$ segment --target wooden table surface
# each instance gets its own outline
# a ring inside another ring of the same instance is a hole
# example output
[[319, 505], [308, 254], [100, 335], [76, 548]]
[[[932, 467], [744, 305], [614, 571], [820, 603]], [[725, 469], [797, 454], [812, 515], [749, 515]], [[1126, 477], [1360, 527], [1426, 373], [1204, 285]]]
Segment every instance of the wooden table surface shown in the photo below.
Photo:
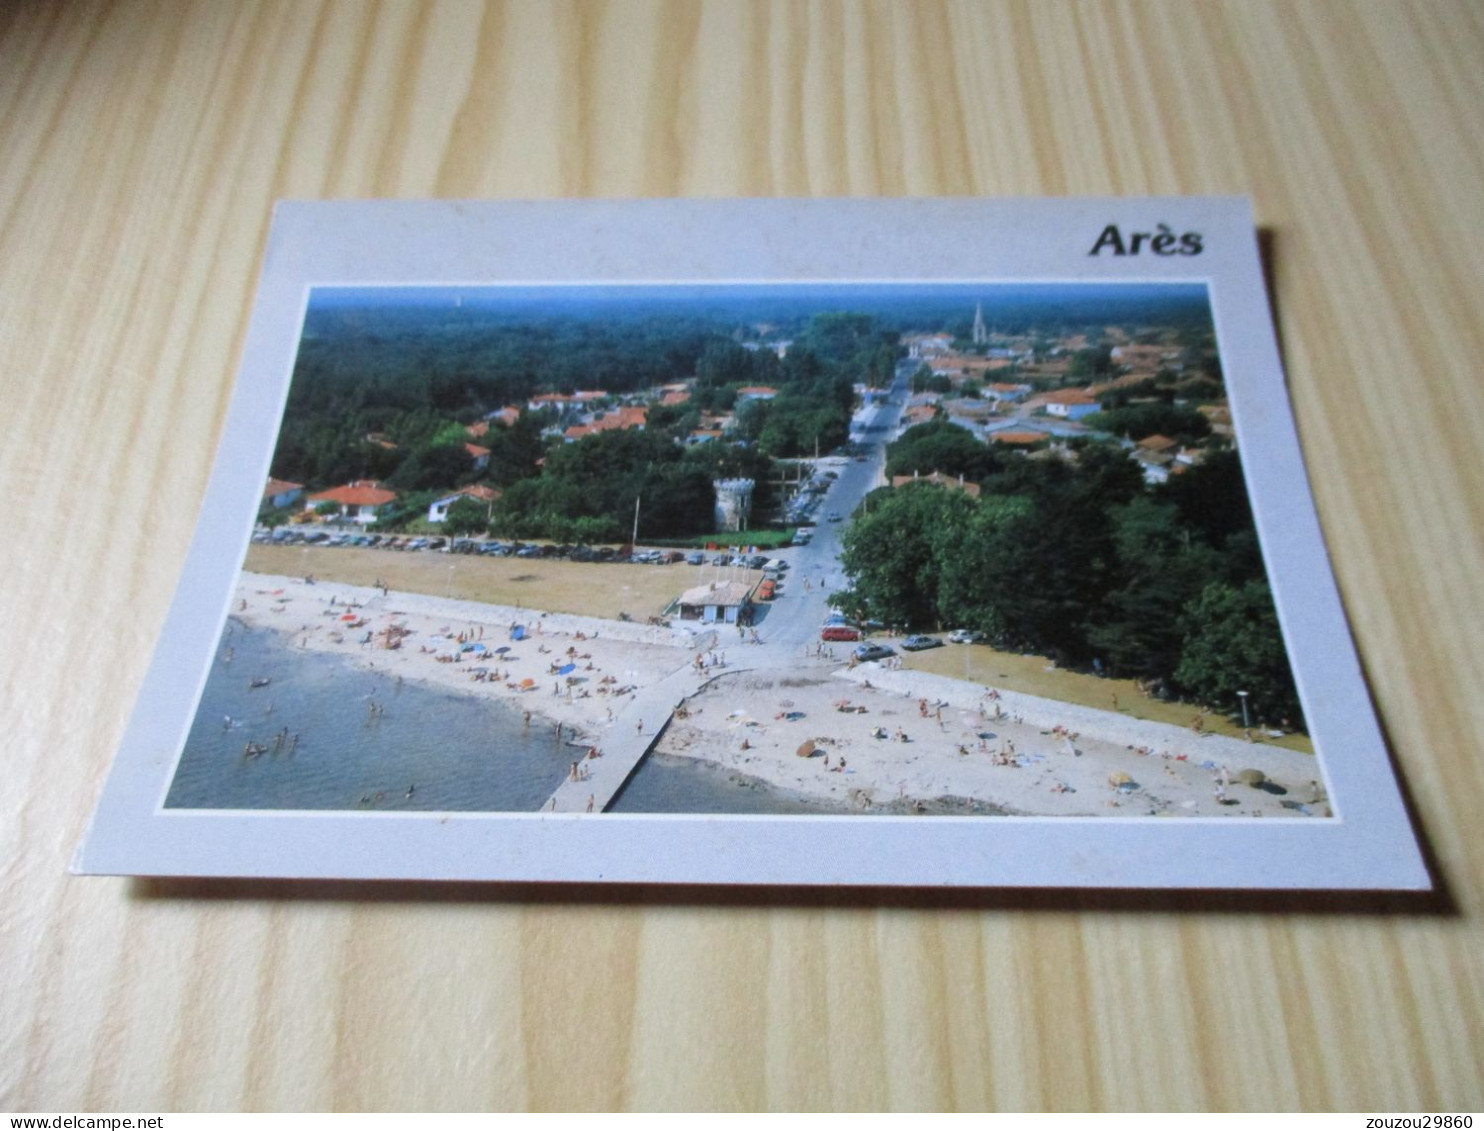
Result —
[[[0, 852], [0, 1108], [28, 1110], [667, 1108], [1339, 1109], [1434, 1112], [1484, 1108], [1484, 836], [1484, 663], [1484, 462], [1484, 8], [1464, 0], [931, 3], [44, 3], [0, 4], [0, 487], [10, 521], [0, 547], [0, 705], [5, 771]], [[1330, 547], [1373, 693], [1440, 882], [1435, 898], [881, 893], [823, 898], [800, 893], [136, 881], [68, 878], [65, 869], [101, 787], [181, 566], [227, 402], [275, 198], [1247, 193], [1263, 228], [1293, 401]]]

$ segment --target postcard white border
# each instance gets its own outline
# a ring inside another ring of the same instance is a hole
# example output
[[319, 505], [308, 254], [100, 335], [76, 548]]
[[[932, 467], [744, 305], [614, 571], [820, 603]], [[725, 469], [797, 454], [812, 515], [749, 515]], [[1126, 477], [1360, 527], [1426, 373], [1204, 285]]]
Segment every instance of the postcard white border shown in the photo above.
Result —
[[[1277, 889], [1426, 889], [1431, 887], [1376, 722], [1328, 563], [1284, 385], [1247, 204], [1242, 198], [959, 200], [457, 202], [289, 202], [276, 208], [257, 301], [216, 462], [185, 568], [135, 710], [74, 870], [90, 874], [793, 885]], [[1337, 816], [1313, 821], [1177, 818], [838, 817], [225, 811], [163, 810], [162, 802], [206, 677], [271, 460], [311, 286], [707, 283], [968, 283], [989, 280], [1012, 283], [1206, 283], [1249, 491], [1288, 649]], [[1110, 223], [1145, 232], [1160, 224], [1204, 235], [1200, 257], [1089, 256], [1098, 234]]]

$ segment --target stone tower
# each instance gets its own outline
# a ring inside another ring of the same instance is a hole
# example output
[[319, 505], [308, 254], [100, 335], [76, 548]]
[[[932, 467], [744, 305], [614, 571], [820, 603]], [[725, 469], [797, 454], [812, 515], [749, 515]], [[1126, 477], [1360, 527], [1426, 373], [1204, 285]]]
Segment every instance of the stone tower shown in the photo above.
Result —
[[715, 495], [715, 518], [718, 531], [739, 531], [747, 529], [755, 484], [754, 480], [745, 478], [713, 480]]

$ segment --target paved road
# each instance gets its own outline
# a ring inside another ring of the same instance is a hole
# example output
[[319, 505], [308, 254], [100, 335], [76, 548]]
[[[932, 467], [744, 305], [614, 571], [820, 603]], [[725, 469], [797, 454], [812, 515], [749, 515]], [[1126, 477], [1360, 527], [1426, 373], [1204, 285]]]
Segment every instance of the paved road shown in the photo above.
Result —
[[[811, 544], [778, 552], [790, 564], [780, 596], [764, 606], [757, 623], [757, 644], [730, 626], [716, 625], [716, 649], [725, 655], [728, 666], [698, 674], [688, 662], [652, 687], [643, 690], [619, 713], [599, 744], [602, 757], [578, 761], [578, 778], [565, 780], [546, 803], [545, 811], [566, 812], [604, 811], [661, 736], [677, 706], [721, 672], [750, 670], [781, 674], [797, 670], [825, 671], [837, 666], [807, 653], [819, 640], [819, 626], [828, 613], [828, 594], [844, 586], [845, 576], [839, 565], [840, 536], [863, 497], [883, 482], [885, 442], [894, 437], [903, 409], [909, 371], [900, 367], [889, 401], [860, 410], [851, 431], [865, 434], [866, 460], [837, 456], [819, 463], [839, 474], [818, 510], [822, 517], [836, 511], [845, 517], [839, 522], [820, 521]], [[842, 660], [848, 645], [835, 647]]]
[[[768, 652], [767, 661], [775, 664], [802, 657], [807, 647], [819, 642], [819, 626], [828, 614], [827, 595], [844, 587], [846, 578], [839, 564], [841, 537], [858, 505], [870, 491], [884, 483], [885, 443], [894, 437], [903, 412], [911, 369], [901, 364], [887, 400], [860, 410], [852, 424], [852, 433], [863, 437], [867, 457], [862, 463], [850, 457], [836, 457], [821, 461], [821, 465], [839, 474], [817, 511], [816, 533], [810, 545], [790, 548], [778, 555], [791, 563], [781, 595], [773, 602], [758, 624], [758, 634]], [[763, 666], [761, 657], [751, 658], [750, 647], [738, 655], [738, 663], [753, 667]], [[840, 522], [827, 521], [831, 512], [845, 516]]]

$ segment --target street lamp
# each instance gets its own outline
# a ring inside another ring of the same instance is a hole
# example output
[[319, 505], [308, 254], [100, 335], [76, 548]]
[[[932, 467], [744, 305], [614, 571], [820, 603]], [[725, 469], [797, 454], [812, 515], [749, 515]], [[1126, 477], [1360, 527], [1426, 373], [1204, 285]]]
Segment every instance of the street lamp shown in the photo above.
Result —
[[1244, 729], [1250, 729], [1250, 724], [1247, 704], [1249, 692], [1245, 690], [1238, 690], [1237, 693], [1241, 702], [1243, 722]]

